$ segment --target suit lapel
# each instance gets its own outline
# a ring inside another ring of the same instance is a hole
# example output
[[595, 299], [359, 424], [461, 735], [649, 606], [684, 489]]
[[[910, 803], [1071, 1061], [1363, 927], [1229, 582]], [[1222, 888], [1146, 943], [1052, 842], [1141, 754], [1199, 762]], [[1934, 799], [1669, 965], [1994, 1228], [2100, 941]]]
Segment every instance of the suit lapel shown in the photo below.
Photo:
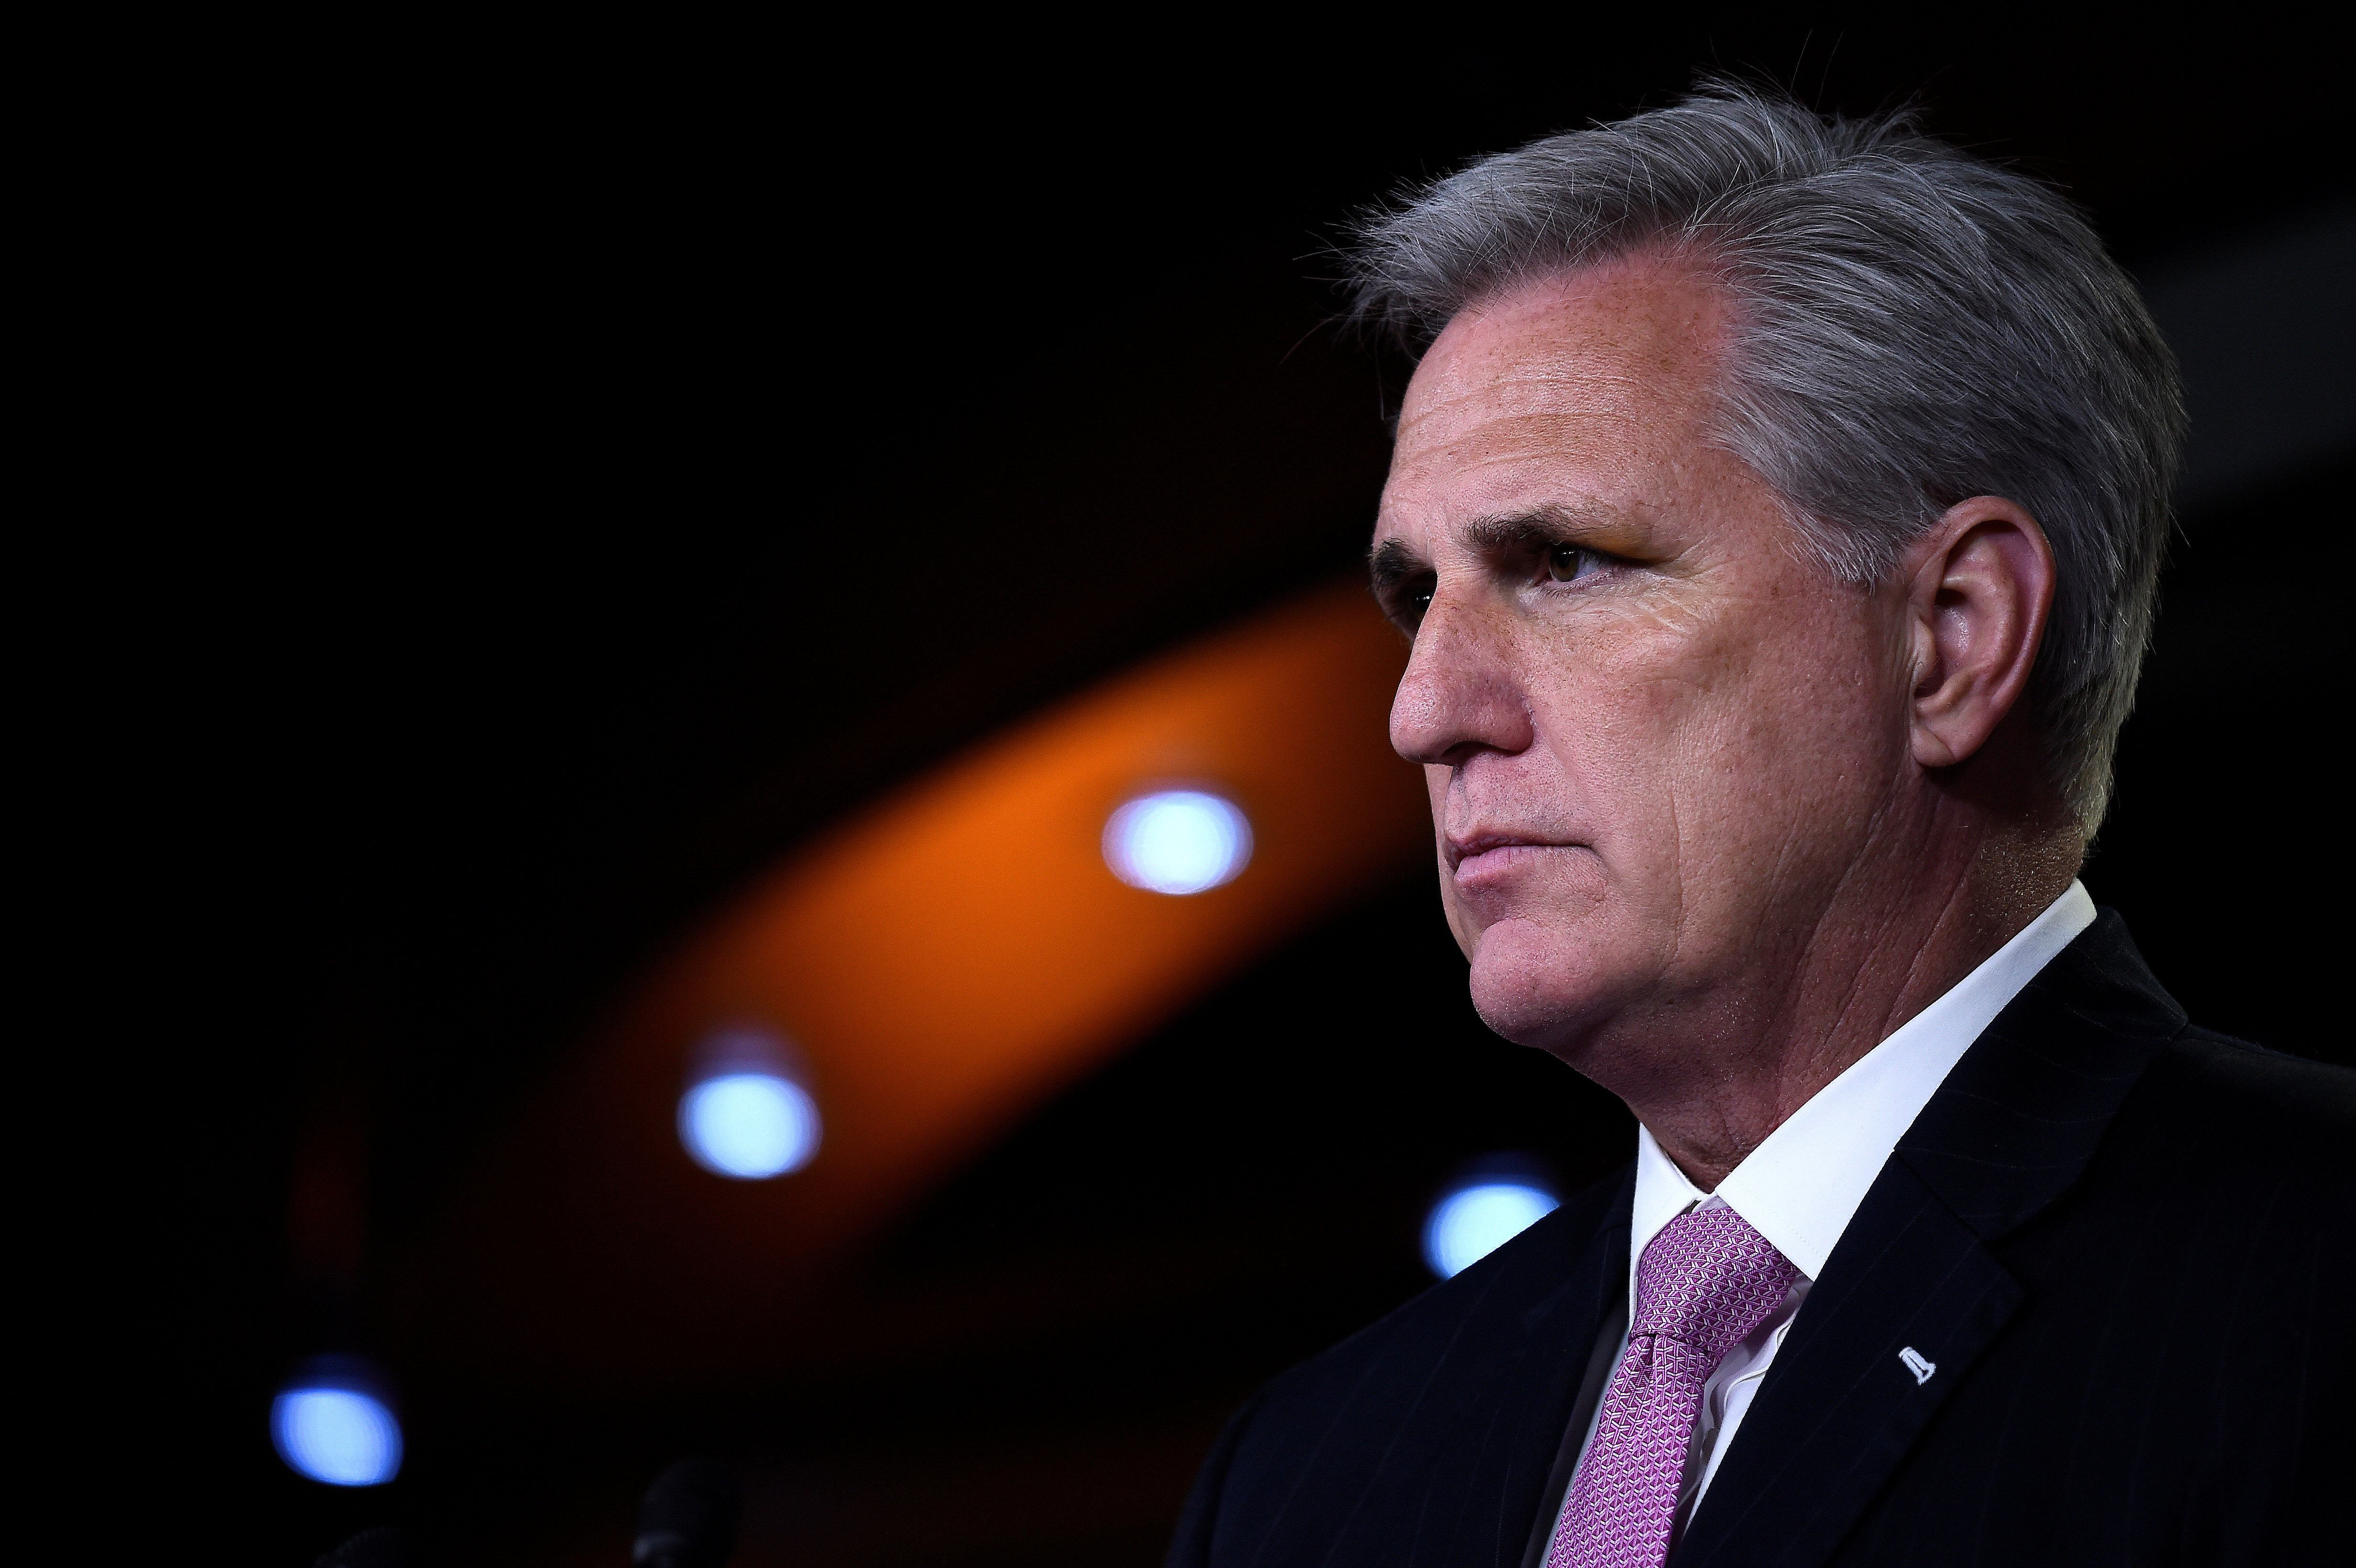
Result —
[[[1517, 1568], [1599, 1327], [1626, 1268], [1633, 1169], [1580, 1195], [1495, 1252], [1284, 1381], [1296, 1383], [1332, 1375], [1344, 1380], [1316, 1392], [1278, 1396], [1301, 1413], [1266, 1435], [1241, 1435], [1241, 1473], [1282, 1476], [1283, 1495], [1251, 1496], [1229, 1515], [1241, 1534], [1222, 1539], [1198, 1560], [1283, 1563], [1384, 1563], [1398, 1568]], [[1266, 1459], [1250, 1453], [1261, 1442], [1280, 1445]], [[1216, 1499], [1207, 1504], [1215, 1518], [1235, 1505]], [[1195, 1527], [1216, 1534], [1231, 1527], [1215, 1523]]]
[[2183, 1015], [2145, 968], [2116, 915], [2106, 912], [2016, 998], [1972, 1047], [1902, 1139], [1843, 1235], [1777, 1356], [1676, 1554], [1676, 1568], [1737, 1563], [1812, 1568], [1828, 1557], [2025, 1296], [1988, 1247], [2062, 1196], [2085, 1168], [2113, 1115], [2158, 1050], [2183, 1027]]
[[1576, 1403], [1599, 1325], [1624, 1289], [1633, 1187], [1633, 1167], [1610, 1186], [1604, 1220], [1581, 1244], [1515, 1260], [1517, 1267], [1537, 1269], [1559, 1280], [1533, 1304], [1499, 1321], [1477, 1325], [1475, 1360], [1496, 1360], [1486, 1367], [1467, 1366], [1458, 1382], [1456, 1411], [1440, 1424], [1445, 1443], [1469, 1471], [1464, 1486], [1432, 1488], [1478, 1500], [1456, 1525], [1431, 1531], [1440, 1552], [1414, 1551], [1410, 1560], [1459, 1564], [1486, 1561], [1506, 1568], [1519, 1564], [1533, 1519], [1544, 1507], [1548, 1467]]
[[[2021, 1289], [1976, 1237], [1905, 1166], [1894, 1161], [1871, 1189], [1780, 1350], [1676, 1555], [1677, 1568], [1718, 1563], [1767, 1563], [1790, 1568], [1822, 1563], [2021, 1299]], [[1933, 1371], [1921, 1379], [1901, 1357], [1910, 1349]]]

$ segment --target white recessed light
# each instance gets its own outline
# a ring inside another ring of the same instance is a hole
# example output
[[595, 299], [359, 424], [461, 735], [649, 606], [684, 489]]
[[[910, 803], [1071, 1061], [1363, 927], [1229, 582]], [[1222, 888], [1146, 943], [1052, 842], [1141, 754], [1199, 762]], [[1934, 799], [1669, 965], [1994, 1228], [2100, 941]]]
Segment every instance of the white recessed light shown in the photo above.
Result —
[[383, 1401], [356, 1387], [299, 1381], [276, 1396], [272, 1408], [271, 1429], [276, 1449], [288, 1466], [311, 1479], [339, 1487], [369, 1487], [390, 1482], [398, 1472], [403, 1454], [400, 1424]]
[[1453, 1276], [1513, 1238], [1558, 1206], [1554, 1194], [1526, 1181], [1493, 1180], [1460, 1188], [1442, 1197], [1430, 1212], [1424, 1232], [1424, 1254], [1429, 1266], [1442, 1278]]
[[679, 1121], [681, 1141], [698, 1163], [719, 1175], [743, 1179], [760, 1179], [787, 1174], [808, 1164], [820, 1143], [820, 1119], [816, 1103], [803, 1087], [777, 1072], [740, 1071], [708, 1078], [690, 1088], [680, 1101]]
[[1253, 843], [1249, 824], [1239, 808], [1219, 795], [1195, 790], [1157, 792], [1127, 802], [1111, 815], [1103, 836], [1103, 854], [1108, 867], [1122, 881], [1145, 890], [1173, 895], [1196, 894], [1233, 880], [1248, 862]]

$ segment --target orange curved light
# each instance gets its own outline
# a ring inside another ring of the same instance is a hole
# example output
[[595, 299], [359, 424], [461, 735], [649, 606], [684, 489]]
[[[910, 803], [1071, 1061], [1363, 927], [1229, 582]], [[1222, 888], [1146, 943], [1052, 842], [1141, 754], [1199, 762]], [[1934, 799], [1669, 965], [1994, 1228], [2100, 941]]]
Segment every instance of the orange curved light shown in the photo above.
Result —
[[[660, 968], [605, 1040], [522, 1125], [461, 1202], [457, 1222], [420, 1282], [423, 1316], [501, 1356], [630, 1361], [659, 1381], [691, 1376], [700, 1358], [742, 1370], [744, 1344], [824, 1281], [850, 1249], [1021, 1116], [1318, 914], [1430, 850], [1420, 780], [1388, 750], [1384, 721], [1405, 650], [1358, 588], [1327, 590], [1128, 673], [999, 737], [847, 823], [765, 880]], [[783, 1033], [803, 1051], [826, 1127], [819, 1154], [799, 1175], [764, 1183], [734, 1183], [694, 1169], [677, 1142], [672, 1115], [691, 1052], [712, 1029], [750, 1022]], [[1193, 897], [1166, 897], [1124, 885], [1104, 865], [1099, 842], [1108, 816], [1132, 795], [1169, 784], [1206, 785], [1239, 804], [1253, 824], [1254, 858], [1233, 882]]]

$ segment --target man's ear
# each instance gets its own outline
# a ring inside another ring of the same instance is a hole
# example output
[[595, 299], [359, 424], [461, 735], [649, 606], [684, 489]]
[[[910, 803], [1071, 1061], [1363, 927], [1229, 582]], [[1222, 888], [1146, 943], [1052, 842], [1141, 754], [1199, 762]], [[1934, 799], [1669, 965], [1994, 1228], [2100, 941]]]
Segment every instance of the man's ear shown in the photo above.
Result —
[[2041, 528], [2023, 507], [2005, 498], [1983, 496], [1953, 506], [1908, 554], [1907, 610], [1915, 665], [1911, 722], [1912, 757], [1926, 769], [1952, 766], [1976, 753], [2026, 689], [2045, 630], [2058, 578], [2051, 548]]

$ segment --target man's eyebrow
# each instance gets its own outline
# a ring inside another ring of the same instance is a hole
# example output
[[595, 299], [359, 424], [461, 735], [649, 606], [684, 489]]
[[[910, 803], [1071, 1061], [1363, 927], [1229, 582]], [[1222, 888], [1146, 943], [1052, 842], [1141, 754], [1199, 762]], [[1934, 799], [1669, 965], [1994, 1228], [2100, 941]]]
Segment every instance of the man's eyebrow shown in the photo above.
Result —
[[1373, 588], [1378, 594], [1393, 588], [1409, 577], [1430, 570], [1429, 564], [1419, 558], [1412, 549], [1400, 539], [1393, 537], [1374, 549], [1369, 554], [1369, 571]]
[[1606, 508], [1556, 506], [1542, 506], [1514, 513], [1474, 519], [1463, 528], [1464, 541], [1477, 550], [1492, 555], [1553, 546], [1583, 533], [1625, 527], [1625, 520]]
[[[1479, 554], [1496, 556], [1546, 549], [1599, 532], [1625, 530], [1629, 519], [1605, 507], [1543, 505], [1514, 512], [1476, 518], [1463, 527], [1461, 540]], [[1399, 538], [1387, 539], [1369, 552], [1371, 586], [1377, 594], [1386, 593], [1411, 577], [1430, 572], [1431, 565]]]

